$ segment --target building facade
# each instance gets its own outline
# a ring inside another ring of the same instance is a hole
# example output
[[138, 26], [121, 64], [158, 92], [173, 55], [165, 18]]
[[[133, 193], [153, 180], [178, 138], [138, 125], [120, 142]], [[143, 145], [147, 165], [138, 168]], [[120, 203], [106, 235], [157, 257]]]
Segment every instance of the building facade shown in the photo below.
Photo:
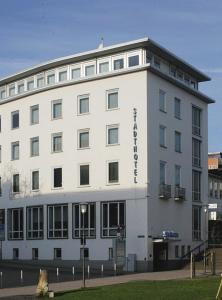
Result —
[[80, 261], [83, 254], [82, 249], [83, 216], [80, 210], [80, 203], [87, 203], [88, 207], [84, 222], [86, 239], [86, 249], [84, 255], [93, 263], [106, 263], [112, 265], [114, 260], [126, 268], [131, 259], [135, 260], [137, 270], [151, 270], [169, 266], [177, 261], [192, 248], [201, 243], [204, 237], [203, 206], [208, 200], [207, 134], [208, 128], [207, 106], [214, 101], [198, 90], [198, 82], [207, 81], [208, 77], [150, 39], [145, 38], [51, 61], [0, 80], [0, 105], [1, 127], [0, 137], [1, 155], [0, 171], [1, 183], [0, 211], [1, 233], [1, 259], [44, 260]]

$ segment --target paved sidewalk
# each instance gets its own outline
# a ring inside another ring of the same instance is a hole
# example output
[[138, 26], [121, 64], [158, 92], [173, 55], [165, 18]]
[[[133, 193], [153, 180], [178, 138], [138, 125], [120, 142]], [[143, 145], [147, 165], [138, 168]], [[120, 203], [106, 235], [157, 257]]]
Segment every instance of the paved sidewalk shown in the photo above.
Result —
[[[86, 280], [86, 287], [93, 287], [109, 285], [124, 283], [131, 281], [150, 280], [163, 280], [182, 279], [189, 278], [190, 274], [189, 270], [175, 270], [173, 271], [154, 272], [144, 273], [139, 273], [126, 275], [122, 275], [113, 277], [108, 277]], [[0, 299], [12, 299], [16, 300], [19, 299], [23, 300], [28, 299], [35, 299], [35, 297], [26, 297], [29, 295], [35, 295], [36, 286], [25, 286], [27, 287], [10, 288], [0, 289]], [[72, 281], [67, 282], [53, 283], [49, 285], [49, 289], [55, 292], [65, 291], [79, 289], [82, 287], [82, 280]]]

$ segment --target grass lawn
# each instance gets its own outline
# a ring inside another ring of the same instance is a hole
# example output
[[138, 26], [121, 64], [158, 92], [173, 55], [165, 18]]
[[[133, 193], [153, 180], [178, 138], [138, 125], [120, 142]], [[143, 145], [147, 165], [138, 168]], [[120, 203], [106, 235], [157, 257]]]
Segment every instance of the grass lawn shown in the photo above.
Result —
[[86, 290], [78, 290], [70, 292], [58, 293], [55, 298], [59, 300], [121, 300], [125, 299], [130, 300], [161, 300], [165, 299], [170, 300], [210, 300], [215, 299], [217, 291], [220, 281], [220, 277], [212, 277], [210, 278], [199, 279], [189, 280], [179, 280], [157, 281], [136, 281], [124, 284], [85, 289]]

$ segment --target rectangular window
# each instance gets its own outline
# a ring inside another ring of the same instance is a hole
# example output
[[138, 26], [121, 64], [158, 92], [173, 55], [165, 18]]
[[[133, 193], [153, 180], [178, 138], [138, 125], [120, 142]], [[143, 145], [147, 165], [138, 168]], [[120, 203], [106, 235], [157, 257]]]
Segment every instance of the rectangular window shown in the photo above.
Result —
[[66, 81], [67, 79], [67, 71], [60, 71], [59, 74], [59, 82]]
[[4, 89], [0, 91], [0, 99], [5, 99], [6, 97], [6, 90]]
[[177, 131], [175, 131], [175, 151], [180, 153], [181, 151], [181, 133]]
[[44, 235], [43, 220], [43, 206], [37, 206], [33, 207], [27, 207], [27, 221], [26, 219], [27, 225], [26, 224], [27, 231], [27, 239], [43, 239]]
[[118, 104], [118, 91], [112, 91], [114, 92], [109, 91], [111, 92], [107, 92], [107, 109], [109, 110], [113, 109], [117, 109], [119, 105]]
[[19, 94], [24, 92], [24, 83], [20, 83], [19, 85], [18, 83], [18, 92]]
[[35, 106], [31, 106], [30, 109], [30, 121], [31, 125], [38, 124], [39, 122], [39, 105], [33, 105]]
[[62, 150], [62, 133], [56, 133], [52, 134], [52, 151], [53, 153], [57, 152], [61, 152]]
[[118, 183], [119, 181], [119, 164], [116, 160], [115, 162], [108, 162], [108, 183], [110, 184], [114, 183]]
[[181, 119], [181, 100], [177, 98], [175, 98], [174, 101], [174, 114], [175, 118], [180, 119]]
[[90, 66], [85, 66], [85, 76], [91, 76], [95, 74], [95, 66], [93, 65], [88, 65]]
[[34, 79], [27, 82], [27, 90], [30, 91], [34, 89]]
[[108, 250], [108, 255], [109, 261], [112, 261], [113, 259], [113, 249], [111, 246]]
[[176, 67], [175, 67], [171, 65], [170, 68], [170, 75], [174, 77], [176, 77]]
[[177, 165], [175, 165], [175, 185], [176, 187], [180, 187], [181, 185], [181, 166]]
[[89, 185], [89, 165], [80, 165], [80, 186]]
[[56, 100], [52, 101], [52, 119], [58, 119], [62, 118], [62, 100]]
[[32, 171], [32, 191], [40, 190], [39, 189], [39, 172], [37, 169], [36, 171]]
[[48, 75], [47, 76], [47, 84], [50, 85], [54, 84], [55, 82], [55, 74], [50, 74]]
[[201, 167], [201, 141], [193, 138], [192, 141], [192, 162], [193, 166], [197, 167]]
[[62, 187], [62, 168], [54, 168], [54, 177], [53, 186], [54, 188], [58, 188]]
[[128, 66], [131, 67], [139, 65], [139, 55], [133, 55], [135, 56], [130, 56], [128, 59]]
[[118, 59], [114, 60], [113, 67], [114, 70], [118, 70], [124, 68], [124, 59], [122, 58], [120, 59]]
[[[96, 236], [96, 204], [94, 203], [89, 203], [91, 204], [87, 204], [87, 209], [85, 214], [84, 215], [84, 234], [86, 238], [95, 238]], [[78, 204], [73, 204], [73, 237], [76, 238], [81, 238], [83, 235], [83, 215], [80, 210], [80, 205]]]
[[161, 61], [158, 57], [154, 56], [154, 66], [159, 69], [160, 69], [161, 65]]
[[20, 185], [19, 174], [14, 174], [13, 177], [13, 181], [12, 186], [13, 184], [12, 189], [13, 193], [19, 193], [20, 191]]
[[164, 91], [160, 90], [159, 91], [159, 110], [163, 112], [166, 112], [166, 93]]
[[19, 248], [13, 248], [13, 260], [18, 260], [19, 258]]
[[54, 260], [61, 260], [62, 258], [62, 249], [60, 248], [54, 248]]
[[166, 148], [166, 127], [162, 125], [160, 125], [159, 130], [159, 142], [160, 146]]
[[38, 260], [39, 256], [38, 248], [32, 248], [32, 260]]
[[39, 137], [34, 137], [30, 139], [30, 154], [33, 158], [33, 156], [38, 156], [39, 154]]
[[201, 109], [194, 106], [192, 106], [192, 133], [195, 135], [199, 135], [200, 137], [201, 133]]
[[57, 238], [59, 239], [68, 238], [68, 205], [66, 204], [62, 205], [52, 205], [48, 206], [48, 238]]
[[102, 216], [102, 221], [101, 219], [102, 225], [102, 237], [115, 237], [119, 235], [123, 237], [125, 236], [125, 202], [104, 202], [101, 204]]
[[19, 141], [18, 141], [11, 143], [11, 159], [14, 160], [19, 160]]
[[79, 148], [81, 149], [85, 148], [89, 148], [89, 130], [82, 130], [78, 132], [79, 138]]
[[14, 129], [19, 128], [19, 111], [15, 111], [11, 113], [11, 128]]
[[83, 96], [79, 96], [78, 99], [78, 114], [88, 114], [89, 112], [89, 96], [87, 95], [81, 95]]
[[10, 240], [14, 240], [23, 239], [23, 230], [24, 226], [23, 221], [23, 208], [14, 208], [8, 210], [8, 239]]
[[75, 68], [74, 70], [73, 68], [71, 72], [72, 76], [71, 74], [72, 78], [73, 79], [79, 79], [81, 76], [81, 69], [79, 68]]
[[119, 127], [115, 125], [109, 125], [111, 126], [107, 126], [107, 145], [117, 145], [119, 142]]
[[177, 245], [175, 245], [175, 258], [179, 258], [179, 246]]
[[199, 240], [197, 241], [201, 240], [201, 207], [197, 206], [193, 206], [192, 211], [192, 236], [194, 241]]
[[201, 201], [201, 172], [193, 170], [192, 173], [192, 200], [195, 201]]
[[11, 85], [13, 86], [9, 86], [9, 96], [14, 96], [15, 94], [15, 85]]
[[100, 63], [99, 66], [99, 73], [105, 73], [109, 71], [109, 62], [102, 62], [104, 63]]
[[162, 185], [166, 184], [166, 162], [162, 161], [160, 161], [160, 184]]
[[44, 86], [45, 84], [45, 79], [43, 75], [39, 75], [38, 77], [37, 75], [37, 87], [40, 88]]

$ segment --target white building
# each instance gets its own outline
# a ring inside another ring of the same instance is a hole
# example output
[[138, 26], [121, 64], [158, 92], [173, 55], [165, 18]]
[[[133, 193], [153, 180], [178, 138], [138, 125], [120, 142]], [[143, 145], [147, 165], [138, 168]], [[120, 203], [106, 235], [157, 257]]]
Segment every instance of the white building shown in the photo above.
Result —
[[[2, 258], [26, 260], [36, 259], [45, 260], [62, 259], [62, 262], [79, 261], [81, 257], [81, 214], [79, 210], [79, 203], [88, 202], [88, 210], [85, 224], [87, 236], [85, 256], [93, 263], [112, 263], [112, 259], [119, 261], [115, 255], [131, 258], [136, 257], [136, 270], [149, 270], [171, 266], [192, 248], [200, 244], [204, 234], [204, 226], [201, 220], [204, 216], [203, 205], [207, 203], [208, 195], [207, 137], [208, 125], [207, 106], [214, 101], [198, 90], [199, 82], [210, 80], [207, 76], [148, 38], [133, 41], [57, 59], [37, 66], [0, 80], [0, 104], [1, 126], [0, 138], [1, 152], [0, 174], [1, 178], [1, 193], [0, 204], [1, 214]], [[117, 231], [123, 239], [121, 243], [116, 242]], [[121, 249], [115, 250], [122, 245]]]

